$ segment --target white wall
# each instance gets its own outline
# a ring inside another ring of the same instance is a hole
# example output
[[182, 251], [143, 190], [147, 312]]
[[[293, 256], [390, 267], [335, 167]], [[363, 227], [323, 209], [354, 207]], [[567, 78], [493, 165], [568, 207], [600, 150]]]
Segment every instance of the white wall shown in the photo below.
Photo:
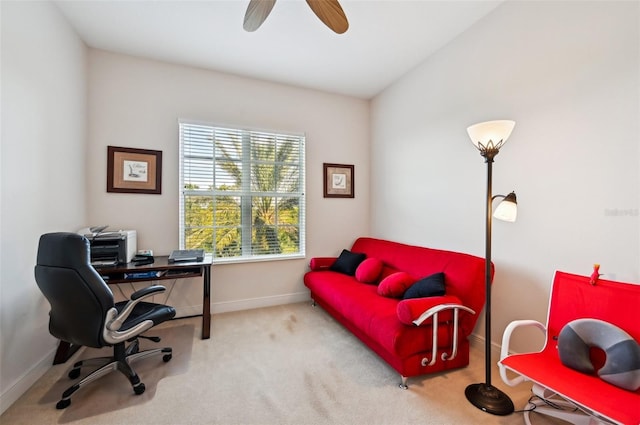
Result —
[[[354, 238], [369, 233], [369, 102], [363, 100], [248, 79], [215, 72], [141, 59], [92, 49], [89, 55], [89, 71], [88, 206], [88, 224], [108, 224], [113, 228], [137, 229], [139, 249], [153, 249], [157, 255], [167, 254], [178, 246], [178, 118], [265, 129], [306, 133], [307, 256], [339, 254], [341, 248], [350, 246]], [[219, 312], [308, 299], [308, 292], [301, 282], [309, 260], [302, 260], [215, 265], [212, 270], [212, 312]], [[119, 194], [106, 192], [107, 145], [162, 150], [162, 195]], [[324, 199], [322, 195], [322, 162], [355, 164], [356, 199]], [[201, 309], [202, 286], [199, 278], [188, 282], [178, 281], [168, 302], [177, 307], [179, 315], [198, 313]]]
[[9, 405], [50, 367], [57, 342], [48, 332], [48, 304], [37, 288], [33, 275], [39, 234], [52, 231], [71, 231], [85, 220], [86, 68], [86, 48], [70, 28], [55, 6], [47, 2], [17, 2], [1, 1], [2, 111], [0, 186], [0, 232], [2, 236], [0, 244], [0, 386], [1, 396], [0, 411], [4, 411]]
[[[508, 1], [372, 101], [372, 234], [379, 236], [484, 256], [484, 213], [486, 194], [486, 164], [465, 133], [467, 125], [493, 119], [514, 119], [517, 123], [512, 135], [495, 160], [493, 178], [494, 195], [517, 191], [520, 216], [515, 224], [493, 221], [493, 260], [497, 267], [493, 288], [492, 340], [498, 342], [507, 323], [515, 319], [532, 318], [545, 322], [549, 289], [554, 269], [590, 275], [593, 263], [600, 263], [605, 277], [640, 283], [640, 123], [639, 2], [538, 2]], [[518, 351], [533, 348], [529, 335], [516, 338], [515, 347]], [[482, 321], [476, 331], [484, 335]]]

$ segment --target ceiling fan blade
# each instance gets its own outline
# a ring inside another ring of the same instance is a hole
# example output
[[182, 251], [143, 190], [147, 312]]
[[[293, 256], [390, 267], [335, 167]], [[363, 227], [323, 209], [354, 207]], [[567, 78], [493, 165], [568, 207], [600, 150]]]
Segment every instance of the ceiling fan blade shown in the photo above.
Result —
[[244, 19], [243, 27], [247, 32], [252, 32], [258, 29], [269, 15], [275, 4], [276, 0], [251, 0], [247, 8]]
[[336, 33], [341, 34], [347, 31], [349, 24], [344, 12], [337, 0], [306, 0], [309, 6], [320, 20], [327, 26]]

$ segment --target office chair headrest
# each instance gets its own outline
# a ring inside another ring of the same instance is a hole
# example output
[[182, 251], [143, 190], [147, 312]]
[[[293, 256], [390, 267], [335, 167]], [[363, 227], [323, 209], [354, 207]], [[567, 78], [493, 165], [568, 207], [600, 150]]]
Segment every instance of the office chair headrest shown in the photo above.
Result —
[[87, 238], [79, 234], [66, 232], [47, 233], [40, 237], [39, 246], [37, 257], [37, 264], [43, 266], [48, 266], [72, 268], [77, 268], [90, 265], [90, 246]]

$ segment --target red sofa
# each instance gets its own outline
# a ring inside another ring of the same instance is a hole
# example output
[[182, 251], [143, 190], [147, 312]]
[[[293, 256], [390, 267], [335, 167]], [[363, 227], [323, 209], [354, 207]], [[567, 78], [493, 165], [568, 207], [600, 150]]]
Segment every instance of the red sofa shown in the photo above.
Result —
[[[406, 388], [407, 378], [466, 366], [469, 362], [469, 346], [468, 337], [473, 330], [485, 300], [485, 259], [467, 254], [408, 245], [386, 240], [364, 237], [357, 239], [349, 251], [353, 253], [364, 253], [369, 263], [381, 262], [381, 269], [375, 279], [362, 277], [361, 269], [368, 262], [362, 262], [354, 276], [331, 270], [338, 257], [318, 257], [311, 259], [310, 266], [311, 270], [304, 275], [304, 283], [309, 288], [313, 302], [319, 305], [375, 352], [400, 374], [402, 379], [401, 387]], [[445, 295], [406, 299], [380, 295], [379, 291], [391, 280], [403, 274], [397, 272], [403, 272], [415, 281], [440, 272], [444, 273]], [[434, 332], [434, 320], [437, 324]]]

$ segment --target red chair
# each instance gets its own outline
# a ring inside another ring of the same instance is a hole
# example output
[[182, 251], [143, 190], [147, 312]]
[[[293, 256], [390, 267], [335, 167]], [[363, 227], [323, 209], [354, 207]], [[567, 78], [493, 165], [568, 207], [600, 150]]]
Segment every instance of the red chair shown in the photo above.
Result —
[[[552, 416], [577, 424], [615, 424], [640, 425], [640, 389], [628, 390], [605, 381], [596, 374], [587, 374], [565, 366], [561, 361], [558, 352], [558, 337], [565, 325], [577, 319], [598, 319], [621, 329], [631, 336], [636, 342], [640, 341], [640, 285], [603, 280], [597, 280], [594, 285], [590, 283], [590, 278], [557, 271], [554, 278], [548, 310], [547, 327], [534, 320], [517, 320], [508, 325], [503, 335], [501, 358], [499, 365], [501, 377], [506, 384], [514, 386], [526, 381], [532, 381], [534, 395], [525, 409], [525, 423], [531, 424], [529, 415], [531, 411]], [[546, 336], [545, 346], [539, 353], [509, 354], [509, 343], [512, 333], [520, 326], [533, 326], [541, 330]], [[608, 355], [597, 344], [590, 349], [589, 357], [597, 371], [604, 363]], [[635, 364], [640, 361], [634, 356]], [[514, 372], [519, 376], [513, 377]]]

